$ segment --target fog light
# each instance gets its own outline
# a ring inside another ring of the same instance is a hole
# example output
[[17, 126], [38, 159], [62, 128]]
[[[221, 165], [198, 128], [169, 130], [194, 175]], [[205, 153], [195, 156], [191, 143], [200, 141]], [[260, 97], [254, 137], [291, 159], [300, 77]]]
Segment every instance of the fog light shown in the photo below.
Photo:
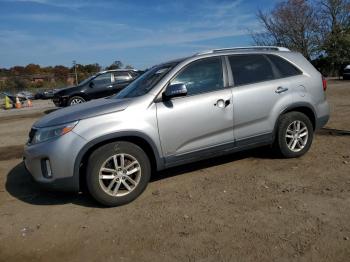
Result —
[[52, 172], [51, 165], [49, 159], [42, 159], [41, 161], [41, 165], [42, 173], [45, 178], [52, 178]]

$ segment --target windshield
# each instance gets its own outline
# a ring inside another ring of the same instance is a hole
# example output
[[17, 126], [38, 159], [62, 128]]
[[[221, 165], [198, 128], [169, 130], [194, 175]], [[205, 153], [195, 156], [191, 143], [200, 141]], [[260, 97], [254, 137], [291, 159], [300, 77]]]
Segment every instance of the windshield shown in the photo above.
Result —
[[84, 80], [79, 83], [79, 85], [83, 85], [87, 83], [92, 79], [96, 77], [98, 75], [93, 75]]
[[150, 91], [169, 71], [177, 65], [177, 63], [170, 63], [172, 64], [167, 64], [153, 67], [147, 71], [129, 85], [118, 94], [113, 97], [118, 99], [123, 98], [129, 98], [136, 97], [144, 95]]

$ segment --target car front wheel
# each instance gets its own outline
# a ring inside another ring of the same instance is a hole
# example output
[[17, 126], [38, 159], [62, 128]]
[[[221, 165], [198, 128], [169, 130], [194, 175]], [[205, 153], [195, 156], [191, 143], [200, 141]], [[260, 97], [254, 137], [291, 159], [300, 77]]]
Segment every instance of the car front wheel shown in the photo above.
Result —
[[89, 159], [87, 171], [87, 186], [90, 193], [98, 202], [106, 206], [118, 206], [129, 203], [138, 197], [145, 189], [149, 181], [151, 173], [151, 169], [149, 159], [143, 150], [138, 146], [129, 142], [120, 141], [104, 145], [93, 152]]
[[85, 99], [79, 96], [73, 96], [75, 97], [70, 98], [68, 102], [69, 107], [70, 106], [83, 103], [85, 102]]

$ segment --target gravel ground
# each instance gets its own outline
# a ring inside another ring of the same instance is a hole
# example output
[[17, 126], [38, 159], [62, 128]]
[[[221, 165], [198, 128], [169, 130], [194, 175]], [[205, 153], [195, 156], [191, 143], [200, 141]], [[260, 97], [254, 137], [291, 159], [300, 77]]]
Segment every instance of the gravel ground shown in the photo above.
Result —
[[325, 128], [317, 133], [311, 150], [300, 159], [275, 159], [269, 148], [261, 148], [167, 170], [154, 175], [151, 183], [141, 197], [128, 205], [116, 208], [100, 208], [87, 194], [66, 194], [41, 191], [25, 171], [20, 159], [30, 126], [51, 107], [36, 110], [36, 102], [31, 109], [12, 115], [0, 113], [0, 261], [80, 261], [84, 259], [88, 261], [296, 261], [349, 261], [350, 249], [350, 82], [340, 81], [330, 81], [327, 93], [332, 112], [330, 121]]

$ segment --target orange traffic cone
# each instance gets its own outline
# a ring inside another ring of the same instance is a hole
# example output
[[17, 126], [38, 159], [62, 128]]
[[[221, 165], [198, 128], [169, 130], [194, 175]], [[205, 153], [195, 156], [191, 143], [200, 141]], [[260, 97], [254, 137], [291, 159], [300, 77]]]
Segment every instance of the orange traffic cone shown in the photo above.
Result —
[[20, 102], [18, 97], [16, 97], [16, 99], [15, 108], [20, 109], [21, 107], [21, 102]]
[[32, 106], [32, 102], [29, 98], [27, 101], [27, 105], [28, 107], [32, 107], [33, 105]]

